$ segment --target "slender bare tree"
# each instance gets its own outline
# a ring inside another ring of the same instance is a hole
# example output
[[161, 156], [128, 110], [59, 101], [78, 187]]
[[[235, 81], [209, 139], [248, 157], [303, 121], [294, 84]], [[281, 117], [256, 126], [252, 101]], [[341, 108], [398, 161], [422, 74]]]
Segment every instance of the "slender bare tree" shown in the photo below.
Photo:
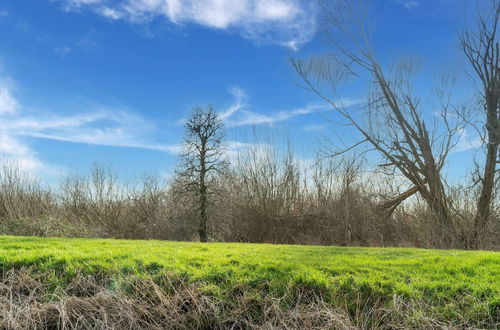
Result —
[[[456, 144], [465, 124], [463, 117], [451, 114], [459, 110], [451, 104], [448, 88], [452, 79], [443, 79], [438, 95], [440, 100], [438, 111], [425, 104], [415, 91], [411, 83], [416, 67], [412, 61], [403, 61], [394, 66], [393, 76], [389, 76], [375, 55], [364, 15], [368, 12], [361, 6], [355, 6], [363, 1], [338, 0], [321, 1], [324, 27], [330, 39], [331, 52], [308, 60], [292, 59], [292, 64], [304, 83], [304, 87], [319, 95], [361, 135], [361, 139], [346, 151], [365, 143], [382, 158], [381, 166], [403, 175], [411, 185], [408, 190], [386, 205], [392, 209], [405, 199], [417, 192], [425, 201], [434, 215], [438, 229], [435, 241], [443, 246], [451, 246], [453, 227], [449, 204], [441, 171], [452, 148]], [[338, 90], [341, 83], [350, 78], [361, 79], [365, 78], [370, 82], [371, 92], [362, 106], [354, 107], [344, 104]], [[337, 41], [340, 34], [344, 37], [344, 42]], [[434, 116], [435, 112], [439, 113], [439, 119]]]
[[221, 174], [227, 169], [228, 163], [228, 159], [226, 156], [226, 147], [224, 143], [225, 132], [223, 123], [218, 117], [212, 106], [208, 106], [206, 110], [200, 107], [193, 108], [191, 115], [185, 124], [184, 151], [181, 155], [181, 162], [176, 172], [177, 176], [178, 185], [183, 193], [190, 193], [196, 195], [196, 203], [195, 207], [197, 211], [199, 220], [198, 227], [199, 238], [202, 243], [208, 240], [207, 226], [208, 218], [208, 196], [216, 192], [215, 181], [217, 174]]
[[485, 150], [484, 166], [477, 181], [481, 183], [473, 231], [469, 247], [474, 249], [481, 248], [482, 234], [490, 219], [493, 196], [499, 175], [498, 165], [500, 160], [500, 50], [498, 30], [500, 15], [500, 0], [491, 0], [491, 5], [480, 16], [476, 28], [466, 28], [460, 35], [462, 49], [472, 67], [475, 74], [473, 78], [479, 82], [478, 86], [480, 91], [482, 108], [481, 118], [482, 128], [475, 126], [481, 136]]

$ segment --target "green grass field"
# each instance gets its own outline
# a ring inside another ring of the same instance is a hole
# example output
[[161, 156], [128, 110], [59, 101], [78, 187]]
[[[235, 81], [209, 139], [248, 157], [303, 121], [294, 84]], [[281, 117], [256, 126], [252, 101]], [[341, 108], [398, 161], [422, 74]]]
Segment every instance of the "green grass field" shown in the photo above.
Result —
[[395, 297], [419, 307], [412, 314], [426, 313], [449, 324], [466, 324], [489, 328], [499, 324], [500, 304], [500, 253], [496, 252], [391, 248], [328, 247], [229, 243], [203, 243], [98, 239], [43, 238], [1, 236], [0, 241], [0, 263], [3, 270], [23, 270], [33, 275], [44, 274], [52, 291], [68, 284], [76, 276], [98, 276], [118, 285], [120, 279], [130, 277], [167, 278], [195, 285], [204, 296], [232, 300], [236, 288], [248, 295], [271, 297], [279, 297], [291, 292], [308, 292], [333, 306], [343, 306], [352, 317], [359, 312], [360, 302], [370, 301], [373, 306], [393, 308]]

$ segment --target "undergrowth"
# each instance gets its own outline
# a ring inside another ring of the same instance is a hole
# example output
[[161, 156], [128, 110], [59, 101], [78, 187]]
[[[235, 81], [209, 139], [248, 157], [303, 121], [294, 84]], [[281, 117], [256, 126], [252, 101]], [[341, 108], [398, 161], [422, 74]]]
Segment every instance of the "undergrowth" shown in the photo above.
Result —
[[0, 236], [0, 264], [3, 271], [1, 281], [0, 324], [2, 328], [218, 328], [427, 328], [466, 327], [495, 329], [500, 325], [500, 252], [392, 248], [321, 247], [254, 244], [214, 243], [207, 244], [183, 242], [18, 237]]

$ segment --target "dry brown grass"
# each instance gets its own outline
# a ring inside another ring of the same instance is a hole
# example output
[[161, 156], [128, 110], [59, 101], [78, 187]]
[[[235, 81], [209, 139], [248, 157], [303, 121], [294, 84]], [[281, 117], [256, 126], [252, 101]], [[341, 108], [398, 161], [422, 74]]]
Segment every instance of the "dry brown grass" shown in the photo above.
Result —
[[22, 271], [11, 271], [5, 275], [0, 286], [0, 327], [8, 329], [194, 329], [300, 328], [320, 329], [329, 328], [348, 328], [353, 327], [347, 314], [333, 309], [320, 301], [297, 302], [291, 309], [284, 311], [280, 299], [258, 299], [237, 294], [232, 304], [202, 294], [196, 285], [188, 285], [181, 283], [170, 283], [166, 277], [160, 285], [151, 279], [134, 278], [122, 283], [123, 288], [110, 288], [110, 283], [90, 277], [78, 276], [65, 288], [58, 290], [58, 294], [47, 295], [49, 288], [43, 276], [33, 277]]
[[122, 280], [78, 275], [66, 286], [53, 288], [50, 274], [33, 275], [27, 269], [10, 271], [3, 274], [0, 284], [0, 328], [5, 329], [369, 329], [455, 329], [472, 327], [465, 319], [463, 323], [450, 324], [433, 313], [424, 302], [407, 301], [395, 295], [390, 306], [367, 300], [359, 300], [354, 312], [345, 306], [333, 306], [309, 290], [289, 292], [280, 297], [275, 297], [252, 294], [235, 287], [231, 296], [222, 298], [203, 294], [198, 285], [185, 283], [178, 280], [174, 283], [168, 277], [154, 278], [127, 277]]

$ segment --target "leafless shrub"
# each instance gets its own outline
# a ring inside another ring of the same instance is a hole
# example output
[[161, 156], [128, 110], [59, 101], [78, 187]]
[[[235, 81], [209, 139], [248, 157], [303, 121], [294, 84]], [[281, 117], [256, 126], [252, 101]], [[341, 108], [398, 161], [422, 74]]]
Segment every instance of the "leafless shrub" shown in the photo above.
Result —
[[240, 239], [248, 241], [276, 242], [280, 240], [291, 242], [294, 238], [292, 221], [300, 222], [300, 210], [303, 206], [304, 202], [302, 191], [301, 175], [297, 161], [290, 148], [283, 155], [279, 155], [277, 148], [267, 147], [254, 147], [242, 152], [238, 157], [236, 167], [232, 174], [228, 192], [233, 198], [230, 217], [236, 221], [232, 229], [240, 233]]
[[60, 198], [61, 204], [64, 214], [77, 221], [85, 223], [87, 226], [101, 229], [100, 236], [112, 236], [111, 231], [120, 226], [120, 220], [125, 209], [123, 204], [123, 191], [119, 189], [116, 177], [111, 170], [94, 164], [91, 174], [87, 177], [81, 176], [72, 176], [65, 178], [60, 187]]
[[[389, 214], [380, 212], [379, 205], [405, 189], [396, 179], [366, 171], [363, 158], [346, 155], [309, 161], [300, 160], [293, 152], [294, 146], [288, 141], [288, 150], [283, 150], [275, 139], [241, 151], [230, 171], [214, 178], [213, 184], [219, 193], [210, 195], [207, 201], [208, 227], [212, 240], [229, 241], [329, 245], [406, 246], [434, 248], [440, 246], [440, 238], [427, 203], [416, 195], [407, 199]], [[175, 180], [168, 182], [155, 175], [146, 175], [133, 184], [121, 184], [111, 170], [95, 166], [91, 175], [66, 177], [56, 190], [45, 189], [34, 179], [13, 168], [5, 168], [0, 174], [0, 233], [14, 235], [85, 237], [106, 237], [142, 239], [196, 240], [198, 228], [197, 212], [192, 206], [197, 196], [179, 192]], [[477, 186], [465, 184], [447, 187], [449, 203], [452, 215], [453, 246], [465, 246], [471, 234], [479, 191]], [[484, 229], [482, 248], [498, 250], [499, 221], [498, 192], [490, 214], [492, 220]]]
[[23, 172], [14, 164], [9, 164], [0, 168], [0, 217], [6, 219], [17, 219], [38, 217], [42, 217], [50, 213], [50, 211], [54, 204], [54, 200], [49, 190], [43, 189], [34, 177], [30, 177], [27, 173]]
[[269, 136], [265, 143], [253, 143], [254, 147], [245, 149], [239, 154], [232, 172], [220, 181], [226, 195], [215, 207], [226, 211], [217, 215], [218, 225], [216, 230], [220, 235], [220, 240], [259, 242], [314, 244], [370, 245], [377, 240], [373, 231], [376, 215], [374, 211], [373, 195], [363, 185], [360, 162], [356, 160], [336, 160], [328, 159], [314, 163], [302, 161], [292, 153], [294, 149], [291, 142], [287, 141], [288, 148], [281, 152], [277, 140]]

